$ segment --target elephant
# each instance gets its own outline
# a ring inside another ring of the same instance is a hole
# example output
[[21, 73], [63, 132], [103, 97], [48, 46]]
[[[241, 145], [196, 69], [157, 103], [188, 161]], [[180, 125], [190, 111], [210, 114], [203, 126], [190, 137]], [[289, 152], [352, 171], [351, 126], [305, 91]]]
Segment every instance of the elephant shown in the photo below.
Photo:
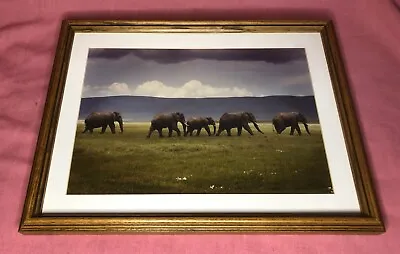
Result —
[[231, 113], [225, 113], [220, 117], [219, 126], [216, 136], [220, 135], [222, 131], [226, 130], [228, 136], [231, 136], [231, 129], [233, 128], [237, 128], [237, 135], [241, 137], [242, 128], [244, 128], [250, 135], [254, 135], [254, 134], [250, 127], [248, 123], [252, 122], [255, 128], [256, 128], [258, 132], [264, 134], [259, 128], [254, 115], [250, 112], [235, 112]]
[[115, 134], [115, 126], [114, 122], [117, 121], [119, 124], [120, 130], [122, 134], [123, 132], [123, 122], [121, 114], [118, 112], [93, 112], [86, 117], [85, 122], [85, 128], [83, 132], [81, 133], [84, 133], [88, 131], [88, 129], [90, 133], [93, 133], [93, 129], [96, 128], [102, 127], [101, 134], [103, 134], [108, 126], [110, 127], [112, 133]]
[[196, 118], [192, 118], [187, 121], [187, 131], [185, 135], [186, 136], [189, 132], [191, 137], [192, 135], [194, 130], [197, 130], [196, 136], [199, 136], [200, 133], [202, 128], [204, 128], [207, 132], [209, 137], [210, 136], [211, 136], [209, 125], [213, 125], [213, 134], [211, 135], [215, 135], [216, 131], [216, 127], [215, 122], [212, 117], [200, 117]]
[[147, 137], [147, 138], [151, 138], [150, 137], [153, 132], [153, 131], [157, 130], [159, 134], [159, 137], [163, 137], [162, 130], [164, 128], [168, 128], [169, 132], [169, 137], [173, 136], [172, 135], [172, 130], [176, 131], [177, 135], [181, 137], [181, 132], [177, 126], [178, 121], [182, 124], [184, 134], [186, 134], [186, 128], [187, 126], [184, 114], [180, 112], [171, 112], [173, 113], [159, 114], [155, 115], [151, 122], [151, 123]]
[[273, 118], [272, 122], [274, 127], [278, 134], [281, 134], [287, 127], [291, 127], [290, 135], [293, 135], [295, 129], [298, 133], [300, 137], [301, 132], [298, 122], [303, 123], [304, 126], [308, 134], [311, 135], [308, 126], [307, 121], [305, 117], [302, 113], [298, 112], [282, 112], [278, 114]]

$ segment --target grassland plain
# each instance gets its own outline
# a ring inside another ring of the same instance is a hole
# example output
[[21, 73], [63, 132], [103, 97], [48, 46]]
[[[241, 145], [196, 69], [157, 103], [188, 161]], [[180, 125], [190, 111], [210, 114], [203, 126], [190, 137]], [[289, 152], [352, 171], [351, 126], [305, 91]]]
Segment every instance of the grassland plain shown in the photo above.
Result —
[[[105, 194], [196, 193], [204, 194], [209, 193], [228, 193], [232, 194], [259, 193], [302, 193], [332, 193], [331, 182], [321, 133], [320, 126], [316, 124], [309, 125], [312, 135], [290, 136], [288, 128], [282, 135], [274, 134], [271, 123], [261, 123], [260, 127], [266, 134], [255, 132], [255, 136], [250, 136], [246, 131], [242, 131], [242, 136], [236, 136], [236, 130], [232, 131], [233, 136], [228, 137], [224, 131], [219, 137], [213, 136], [209, 137], [203, 129], [199, 137], [178, 137], [174, 131], [172, 137], [159, 138], [158, 133], [154, 132], [150, 139], [146, 139], [149, 123], [124, 123], [124, 134], [117, 133], [113, 135], [108, 128], [105, 134], [100, 134], [100, 129], [95, 130], [93, 134], [86, 133], [82, 135], [83, 125], [78, 123], [71, 167], [68, 189], [68, 194]], [[167, 128], [163, 132], [167, 137]]]

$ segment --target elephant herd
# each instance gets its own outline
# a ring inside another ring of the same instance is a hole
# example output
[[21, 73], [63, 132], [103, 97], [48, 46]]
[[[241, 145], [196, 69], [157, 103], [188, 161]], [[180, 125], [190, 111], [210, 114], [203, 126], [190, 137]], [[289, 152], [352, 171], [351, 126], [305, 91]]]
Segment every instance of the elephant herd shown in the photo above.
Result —
[[[237, 135], [240, 136], [244, 128], [250, 135], [254, 135], [248, 123], [252, 123], [259, 133], [265, 134], [260, 130], [255, 117], [251, 112], [239, 112], [225, 113], [220, 117], [219, 122], [218, 131], [216, 131], [216, 123], [212, 117], [194, 117], [187, 120], [182, 112], [171, 112], [173, 113], [161, 114], [156, 115], [151, 121], [148, 133], [146, 137], [150, 138], [153, 132], [157, 130], [159, 137], [163, 137], [162, 129], [167, 128], [168, 130], [168, 136], [171, 137], [174, 130], [178, 136], [181, 136], [181, 132], [178, 126], [178, 122], [182, 124], [184, 137], [188, 135], [192, 136], [194, 131], [197, 131], [196, 135], [199, 136], [200, 132], [204, 128], [209, 136], [214, 135], [218, 136], [224, 131], [226, 131], [228, 136], [231, 136], [231, 129], [237, 129]], [[114, 122], [118, 122], [122, 134], [123, 132], [123, 122], [121, 114], [118, 112], [92, 112], [85, 120], [85, 128], [83, 132], [84, 133], [88, 131], [93, 134], [93, 128], [102, 128], [101, 133], [104, 133], [107, 127], [110, 127], [112, 133], [115, 134], [115, 126]], [[276, 115], [272, 120], [273, 126], [278, 134], [281, 134], [287, 127], [291, 127], [290, 134], [293, 136], [295, 129], [300, 136], [301, 134], [299, 123], [303, 123], [308, 134], [311, 135], [309, 131], [307, 121], [304, 115], [298, 112], [283, 112]], [[213, 125], [213, 133], [211, 133], [209, 126]]]
[[[192, 136], [195, 129], [197, 131], [196, 135], [198, 136], [203, 128], [206, 130], [209, 136], [214, 135], [219, 136], [224, 129], [230, 137], [232, 128], [237, 128], [239, 137], [241, 134], [242, 127], [246, 130], [252, 135], [254, 134], [247, 123], [253, 123], [256, 128], [259, 132], [263, 133], [259, 128], [256, 122], [256, 120], [253, 114], [249, 112], [226, 113], [221, 116], [219, 123], [219, 127], [216, 134], [216, 123], [212, 117], [203, 117], [191, 118], [186, 121], [183, 113], [179, 112], [172, 112], [174, 113], [156, 115], [151, 122], [151, 123], [147, 137], [149, 138], [153, 131], [157, 130], [159, 134], [159, 137], [162, 137], [162, 128], [168, 128], [169, 132], [168, 136], [171, 137], [172, 131], [176, 131], [177, 135], [179, 136], [182, 134], [177, 126], [178, 121], [182, 124], [183, 128], [184, 136], [188, 135]], [[213, 125], [213, 135], [210, 130], [209, 125]]]

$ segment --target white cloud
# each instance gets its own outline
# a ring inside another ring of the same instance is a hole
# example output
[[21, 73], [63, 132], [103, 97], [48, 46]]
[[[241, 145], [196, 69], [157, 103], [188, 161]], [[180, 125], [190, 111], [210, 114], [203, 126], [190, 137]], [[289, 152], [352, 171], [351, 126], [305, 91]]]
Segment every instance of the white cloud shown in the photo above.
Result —
[[166, 85], [159, 81], [149, 81], [142, 84], [132, 91], [134, 95], [150, 96], [163, 97], [172, 97], [179, 98], [196, 97], [194, 98], [203, 97], [221, 97], [244, 96], [252, 96], [252, 93], [244, 88], [233, 87], [231, 88], [214, 87], [208, 84], [204, 84], [197, 80], [192, 80], [179, 87], [174, 87]]
[[[176, 88], [167, 86], [162, 83], [162, 82], [155, 80], [153, 81], [148, 81], [138, 86], [136, 86], [138, 87], [132, 91], [134, 95], [146, 96], [167, 97], [171, 97], [167, 95], [170, 95], [176, 93]], [[181, 96], [176, 96], [179, 97]]]
[[89, 85], [85, 85], [83, 86], [82, 97], [105, 96], [106, 96], [109, 94], [108, 89], [101, 86]]
[[97, 86], [91, 86], [85, 85], [83, 91], [83, 97], [103, 96], [128, 95], [147, 96], [177, 98], [188, 98], [213, 97], [254, 96], [251, 92], [244, 88], [232, 87], [214, 87], [208, 84], [204, 84], [197, 80], [192, 80], [179, 87], [175, 87], [166, 85], [159, 81], [155, 80], [153, 81], [148, 81], [140, 85], [135, 88], [125, 83], [113, 83], [107, 87]]
[[131, 91], [129, 87], [126, 83], [112, 83], [108, 88], [111, 94], [116, 95], [131, 95]]
[[127, 84], [125, 83], [114, 83], [108, 86], [85, 85], [84, 84], [82, 95], [82, 97], [90, 97], [105, 96], [126, 95], [132, 95], [131, 90]]

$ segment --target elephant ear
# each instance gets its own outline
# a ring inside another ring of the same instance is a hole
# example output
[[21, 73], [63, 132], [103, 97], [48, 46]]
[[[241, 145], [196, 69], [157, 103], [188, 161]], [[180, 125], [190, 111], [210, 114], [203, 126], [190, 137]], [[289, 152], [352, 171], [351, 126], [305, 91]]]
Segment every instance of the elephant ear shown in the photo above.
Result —
[[283, 119], [280, 117], [276, 116], [272, 119], [272, 123], [276, 130], [276, 131], [280, 131], [279, 130], [282, 126]]
[[284, 119], [282, 118], [278, 118], [276, 122], [277, 126], [277, 127], [282, 128], [284, 128]]
[[298, 113], [297, 117], [298, 119], [297, 120], [302, 122], [306, 122], [307, 121], [305, 117], [302, 113]]
[[178, 112], [174, 112], [172, 115], [174, 119], [178, 121], [180, 117], [180, 113]]
[[252, 119], [252, 113], [248, 112], [243, 112], [242, 116], [243, 120], [244, 120], [248, 121]]
[[116, 120], [120, 118], [121, 116], [122, 115], [118, 112], [113, 112], [114, 118]]
[[248, 115], [250, 119], [255, 121], [255, 117], [253, 113], [249, 112], [247, 112]]
[[179, 120], [183, 120], [185, 118], [183, 113], [181, 112], [177, 112]]

